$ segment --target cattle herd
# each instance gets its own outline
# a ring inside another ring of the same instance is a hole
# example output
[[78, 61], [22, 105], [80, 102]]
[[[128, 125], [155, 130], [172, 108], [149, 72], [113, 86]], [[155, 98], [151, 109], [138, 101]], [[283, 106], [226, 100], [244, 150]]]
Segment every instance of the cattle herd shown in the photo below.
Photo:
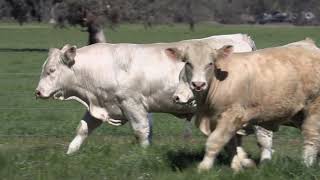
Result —
[[256, 165], [254, 161], [250, 159], [241, 144], [241, 137], [254, 132], [261, 151], [260, 161], [271, 159], [272, 153], [272, 132], [278, 130], [280, 125], [292, 126], [301, 129], [304, 138], [303, 161], [306, 166], [312, 166], [316, 161], [320, 146], [320, 50], [310, 38], [282, 46], [256, 50], [255, 43], [247, 34], [230, 34], [170, 43], [140, 44], [119, 44], [99, 43], [79, 48], [67, 44], [61, 49], [50, 49], [48, 57], [44, 63], [35, 95], [42, 99], [76, 100], [85, 106], [87, 110], [80, 123], [75, 137], [69, 145], [67, 154], [71, 154], [79, 150], [80, 146], [91, 133], [104, 122], [117, 126], [122, 125], [129, 122], [138, 141], [142, 147], [147, 147], [151, 140], [151, 124], [147, 118], [148, 113], [155, 112], [169, 113], [192, 122], [207, 136], [205, 155], [198, 167], [199, 171], [209, 170], [213, 165], [217, 155], [225, 147], [231, 159], [231, 168], [236, 171]]

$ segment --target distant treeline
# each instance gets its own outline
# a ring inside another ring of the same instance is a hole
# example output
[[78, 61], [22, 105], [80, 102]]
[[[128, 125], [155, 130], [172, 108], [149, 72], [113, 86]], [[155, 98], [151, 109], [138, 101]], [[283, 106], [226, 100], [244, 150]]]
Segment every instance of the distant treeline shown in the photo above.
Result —
[[266, 13], [272, 14], [279, 13], [285, 13], [292, 23], [303, 24], [305, 19], [309, 20], [312, 15], [311, 23], [316, 24], [320, 22], [320, 0], [0, 0], [0, 18], [3, 20], [15, 20], [22, 24], [30, 21], [49, 22], [58, 24], [62, 26], [69, 24], [73, 25], [81, 23], [85, 14], [89, 12], [100, 18], [102, 22], [106, 22], [113, 27], [118, 23], [122, 22], [137, 23], [144, 23], [146, 27], [152, 27], [153, 24], [165, 23], [167, 24], [179, 22], [188, 23], [192, 30], [197, 22], [204, 21], [213, 21], [221, 23], [255, 23], [261, 20], [261, 18], [267, 17]]

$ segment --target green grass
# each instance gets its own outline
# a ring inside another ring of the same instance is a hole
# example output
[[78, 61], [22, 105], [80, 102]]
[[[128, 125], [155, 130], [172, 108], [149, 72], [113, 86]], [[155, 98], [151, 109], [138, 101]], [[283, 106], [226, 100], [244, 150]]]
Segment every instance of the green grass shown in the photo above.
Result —
[[[0, 144], [0, 179], [33, 179], [100, 179], [229, 179], [319, 179], [320, 175], [319, 166], [311, 168], [305, 168], [301, 163], [301, 151], [302, 139], [299, 131], [292, 128], [283, 128], [274, 136], [274, 147], [276, 151], [272, 161], [261, 165], [254, 169], [246, 170], [238, 174], [234, 174], [229, 167], [226, 155], [223, 155], [210, 172], [201, 174], [196, 173], [196, 166], [202, 160], [205, 138], [197, 129], [193, 128], [193, 139], [187, 140], [182, 139], [183, 121], [166, 114], [154, 114], [154, 134], [153, 145], [145, 150], [140, 148], [136, 143], [129, 126], [113, 127], [106, 124], [102, 126], [95, 132], [75, 155], [69, 156], [65, 155], [68, 144], [72, 139], [80, 119], [86, 109], [75, 102], [38, 101], [33, 97], [33, 93], [39, 79], [41, 66], [47, 55], [47, 49], [51, 47], [61, 47], [67, 43], [74, 44], [80, 47], [86, 44], [87, 40], [86, 33], [81, 32], [79, 28], [55, 29], [43, 24], [29, 24], [21, 26], [10, 24], [0, 24]], [[235, 33], [247, 33], [253, 38], [259, 48], [280, 45], [310, 37], [320, 44], [320, 29], [316, 27], [258, 26], [250, 26], [246, 25], [236, 26], [214, 25], [202, 24], [198, 26], [195, 32], [188, 31], [187, 26], [182, 25], [168, 26], [158, 26], [150, 30], [144, 30], [142, 25], [126, 25], [121, 25], [116, 31], [106, 30], [107, 38], [112, 43], [120, 42], [143, 43], [175, 41], [185, 39], [206, 37], [211, 35]], [[250, 136], [244, 139], [246, 149], [251, 153], [254, 159], [259, 159], [258, 149], [254, 137]]]

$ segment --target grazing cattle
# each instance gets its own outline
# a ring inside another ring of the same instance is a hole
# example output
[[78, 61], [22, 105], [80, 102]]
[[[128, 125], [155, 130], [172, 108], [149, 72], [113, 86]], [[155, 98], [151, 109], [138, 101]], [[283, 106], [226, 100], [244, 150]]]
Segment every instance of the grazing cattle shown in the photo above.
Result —
[[[137, 138], [142, 146], [148, 146], [150, 141], [150, 133], [151, 129], [147, 117], [148, 112], [163, 112], [190, 119], [195, 111], [195, 107], [190, 105], [182, 105], [174, 103], [171, 98], [177, 86], [179, 81], [178, 77], [184, 63], [173, 60], [171, 55], [175, 48], [182, 48], [191, 43], [196, 42], [206, 42], [213, 48], [219, 48], [227, 44], [233, 44], [236, 51], [240, 52], [251, 51], [254, 46], [253, 42], [247, 35], [240, 34], [213, 36], [208, 38], [170, 43], [146, 44], [114, 44], [100, 43], [76, 49], [76, 46], [65, 45], [61, 50], [57, 49], [51, 49], [48, 57], [43, 66], [38, 86], [36, 89], [36, 96], [40, 98], [48, 98], [52, 97], [56, 99], [65, 100], [75, 99], [84, 105], [88, 110], [81, 121], [77, 130], [77, 135], [70, 144], [67, 153], [70, 154], [78, 150], [83, 142], [94, 129], [101, 125], [102, 122], [107, 122], [114, 125], [120, 125], [129, 121]], [[175, 47], [169, 50], [168, 47]], [[266, 147], [267, 150], [272, 147]]]
[[320, 145], [320, 50], [311, 39], [301, 41], [289, 44], [284, 46], [264, 49], [246, 53], [233, 53], [233, 47], [229, 45], [223, 47], [217, 50], [213, 49], [205, 43], [201, 42], [191, 44], [185, 49], [178, 49], [173, 53], [180, 55], [175, 58], [185, 62], [185, 66], [183, 69], [186, 81], [194, 94], [197, 103], [196, 122], [200, 129], [208, 135], [206, 146], [206, 152], [204, 158], [197, 168], [201, 171], [207, 170], [211, 168], [217, 155], [226, 144], [230, 141], [236, 139], [236, 132], [242, 128], [249, 128], [254, 125], [258, 125], [271, 130], [277, 130], [280, 124], [290, 124], [302, 129], [304, 140], [304, 147], [303, 156], [304, 162], [307, 166], [311, 166], [316, 160]]

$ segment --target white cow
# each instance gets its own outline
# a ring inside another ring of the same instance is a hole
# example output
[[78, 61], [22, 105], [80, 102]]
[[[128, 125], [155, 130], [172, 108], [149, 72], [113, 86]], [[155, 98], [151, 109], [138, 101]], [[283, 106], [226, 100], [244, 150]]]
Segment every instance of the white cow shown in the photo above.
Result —
[[[73, 99], [83, 104], [88, 109], [77, 130], [77, 134], [69, 146], [67, 155], [77, 151], [89, 134], [103, 122], [107, 122], [114, 125], [120, 125], [129, 121], [137, 138], [142, 146], [148, 146], [150, 142], [150, 135], [151, 128], [147, 118], [148, 112], [160, 112], [169, 113], [180, 117], [184, 117], [190, 120], [195, 111], [195, 107], [191, 105], [183, 105], [174, 103], [171, 98], [179, 82], [179, 74], [185, 63], [172, 60], [171, 55], [174, 50], [169, 48], [182, 48], [191, 43], [200, 41], [208, 43], [213, 48], [219, 48], [227, 44], [233, 45], [236, 52], [244, 52], [251, 51], [254, 47], [254, 43], [247, 35], [241, 34], [214, 36], [202, 39], [189, 40], [172, 43], [142, 44], [113, 44], [101, 43], [83, 47], [77, 50], [75, 46], [66, 45], [61, 49], [50, 49], [49, 55], [43, 66], [38, 86], [36, 89], [36, 96], [44, 99], [52, 97], [56, 99], [65, 100], [69, 100]], [[271, 143], [266, 148], [264, 149], [271, 150]], [[265, 133], [261, 132], [262, 136], [257, 137], [265, 138]], [[270, 143], [272, 141], [272, 137], [268, 136], [267, 137]]]

